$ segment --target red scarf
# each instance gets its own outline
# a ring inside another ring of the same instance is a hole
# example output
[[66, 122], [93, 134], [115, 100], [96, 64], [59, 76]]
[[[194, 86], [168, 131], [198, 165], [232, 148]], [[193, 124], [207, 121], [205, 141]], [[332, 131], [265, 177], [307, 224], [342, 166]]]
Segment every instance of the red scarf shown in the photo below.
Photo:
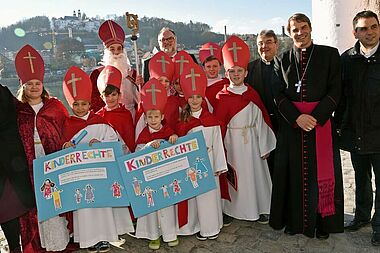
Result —
[[[323, 125], [325, 126], [318, 125], [315, 127], [316, 137], [316, 149], [317, 171], [317, 177], [319, 197], [318, 202], [318, 211], [322, 217], [330, 216], [335, 214], [334, 195], [335, 180], [334, 173], [333, 152], [331, 123], [330, 119]], [[319, 102], [293, 102], [293, 103], [299, 111], [301, 113], [310, 114]]]

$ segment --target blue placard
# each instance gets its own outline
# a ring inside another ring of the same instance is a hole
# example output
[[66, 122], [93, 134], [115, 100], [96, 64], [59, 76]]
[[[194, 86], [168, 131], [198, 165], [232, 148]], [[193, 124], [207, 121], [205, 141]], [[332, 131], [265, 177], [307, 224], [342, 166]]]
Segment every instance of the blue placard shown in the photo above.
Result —
[[215, 177], [209, 159], [206, 145], [202, 132], [199, 131], [180, 138], [177, 140], [176, 144], [172, 145], [167, 142], [162, 142], [159, 149], [148, 147], [143, 150], [130, 154], [118, 158], [119, 165], [133, 211], [135, 217], [140, 217], [152, 212], [177, 203], [201, 194], [216, 188]]
[[117, 157], [123, 156], [122, 144], [118, 142], [109, 142], [105, 143], [94, 143], [91, 147], [87, 144], [82, 144], [78, 145], [74, 148], [68, 148], [34, 160], [33, 162], [34, 170], [34, 186], [38, 212], [38, 220], [42, 221], [68, 211], [84, 208], [103, 207], [111, 207], [128, 206], [129, 202], [117, 162]]

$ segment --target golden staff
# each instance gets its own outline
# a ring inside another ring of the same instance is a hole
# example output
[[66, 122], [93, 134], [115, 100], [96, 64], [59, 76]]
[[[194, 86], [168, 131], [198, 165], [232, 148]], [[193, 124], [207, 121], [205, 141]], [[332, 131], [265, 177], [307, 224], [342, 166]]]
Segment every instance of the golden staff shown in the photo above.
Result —
[[136, 71], [138, 76], [140, 74], [139, 67], [139, 60], [137, 48], [137, 39], [138, 39], [137, 35], [139, 32], [139, 26], [138, 19], [138, 15], [134, 14], [130, 14], [129, 12], [126, 12], [126, 19], [127, 27], [130, 29], [132, 29], [132, 33], [131, 40], [133, 41], [134, 45], [134, 51], [135, 57]]

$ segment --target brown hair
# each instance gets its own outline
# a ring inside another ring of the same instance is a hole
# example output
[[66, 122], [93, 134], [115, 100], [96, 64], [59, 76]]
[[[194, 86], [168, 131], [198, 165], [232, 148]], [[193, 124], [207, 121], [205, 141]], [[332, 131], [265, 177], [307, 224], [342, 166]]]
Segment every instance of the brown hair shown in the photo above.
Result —
[[308, 23], [309, 27], [312, 28], [310, 19], [304, 14], [302, 13], [296, 13], [294, 14], [288, 19], [287, 30], [290, 35], [290, 21], [304, 22]]
[[222, 64], [217, 57], [213, 56], [215, 55], [211, 55], [207, 57], [202, 64], [203, 64], [204, 67], [205, 65], [206, 64], [204, 63], [209, 62], [213, 60], [217, 60], [221, 66]]
[[183, 122], [189, 122], [191, 115], [191, 111], [190, 106], [187, 102], [186, 105], [181, 109], [183, 109], [180, 116], [180, 121]]
[[258, 38], [259, 36], [262, 37], [272, 37], [276, 43], [278, 40], [278, 39], [274, 31], [272, 30], [268, 30], [264, 29], [266, 30], [261, 30], [259, 34], [258, 33]]
[[357, 13], [353, 19], [353, 29], [356, 30], [356, 26], [358, 22], [359, 19], [362, 18], [375, 18], [378, 24], [379, 24], [379, 20], [377, 14], [369, 10], [364, 10], [366, 11], [362, 11], [358, 13]]
[[115, 91], [119, 94], [121, 94], [120, 89], [112, 85], [107, 85], [105, 89], [102, 93], [102, 94], [106, 96], [109, 95]]

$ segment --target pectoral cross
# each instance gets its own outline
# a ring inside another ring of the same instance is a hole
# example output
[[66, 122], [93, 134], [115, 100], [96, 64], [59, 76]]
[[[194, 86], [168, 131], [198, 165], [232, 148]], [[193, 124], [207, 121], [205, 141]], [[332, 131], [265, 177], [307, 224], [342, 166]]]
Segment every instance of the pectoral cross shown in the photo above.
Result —
[[295, 85], [297, 88], [296, 92], [299, 93], [302, 85], [301, 83], [301, 79], [300, 81], [298, 81]]

